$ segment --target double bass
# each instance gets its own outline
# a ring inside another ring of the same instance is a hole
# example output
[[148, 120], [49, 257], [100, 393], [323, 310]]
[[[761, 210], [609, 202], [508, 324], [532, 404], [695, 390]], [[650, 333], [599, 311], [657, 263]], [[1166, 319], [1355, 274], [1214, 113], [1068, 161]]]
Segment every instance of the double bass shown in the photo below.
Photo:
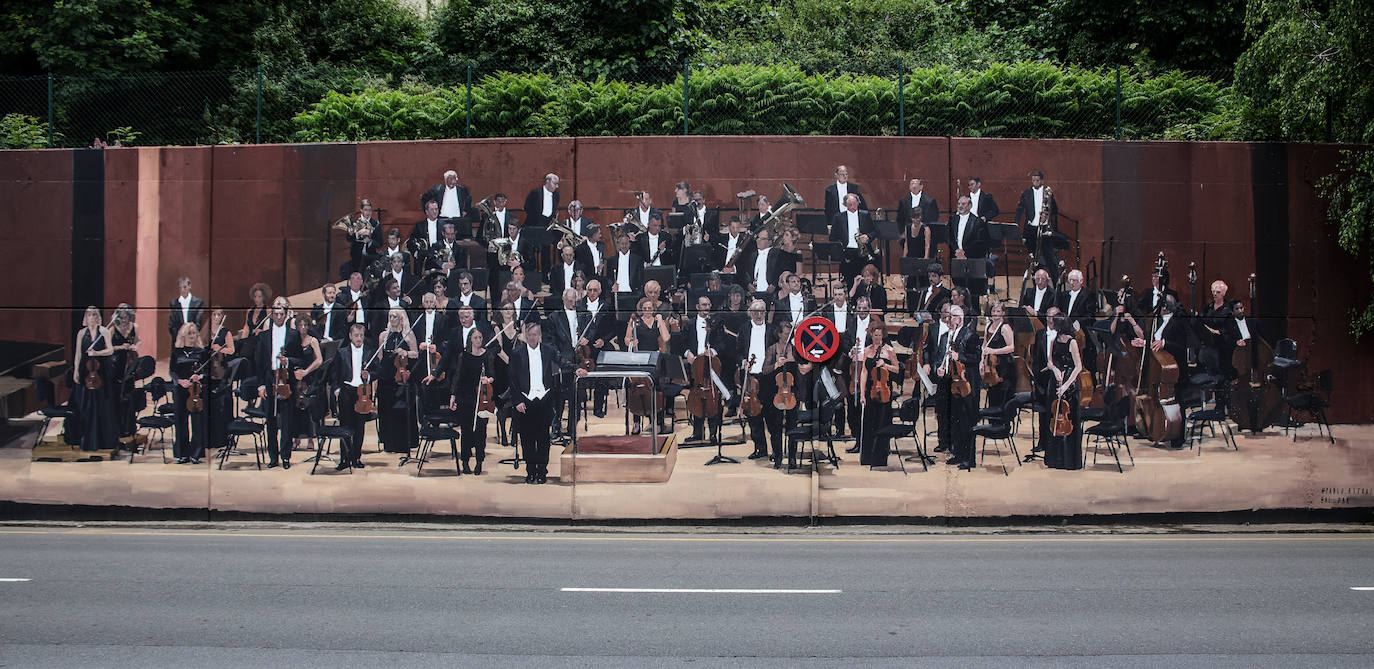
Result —
[[[1232, 354], [1232, 365], [1236, 371], [1237, 376], [1227, 409], [1227, 414], [1240, 430], [1248, 430], [1257, 433], [1277, 421], [1283, 408], [1283, 400], [1281, 390], [1276, 383], [1270, 381], [1274, 357], [1273, 349], [1251, 329], [1249, 341], [1243, 346], [1236, 346]], [[1255, 281], [1256, 277], [1253, 273], [1248, 276], [1250, 303], [1252, 310], [1256, 299]]]
[[[1139, 434], [1156, 445], [1165, 442], [1181, 439], [1183, 430], [1182, 412], [1175, 395], [1175, 388], [1180, 376], [1179, 364], [1175, 357], [1165, 349], [1151, 350], [1152, 331], [1159, 325], [1152, 319], [1146, 319], [1141, 364], [1135, 395], [1134, 423]], [[1159, 277], [1167, 267], [1167, 261], [1161, 251], [1156, 267], [1155, 276]]]
[[692, 385], [688, 395], [686, 408], [689, 414], [697, 418], [709, 418], [718, 415], [721, 410], [719, 393], [713, 379], [722, 371], [719, 357], [712, 355], [709, 346], [702, 355], [696, 356], [691, 365]]

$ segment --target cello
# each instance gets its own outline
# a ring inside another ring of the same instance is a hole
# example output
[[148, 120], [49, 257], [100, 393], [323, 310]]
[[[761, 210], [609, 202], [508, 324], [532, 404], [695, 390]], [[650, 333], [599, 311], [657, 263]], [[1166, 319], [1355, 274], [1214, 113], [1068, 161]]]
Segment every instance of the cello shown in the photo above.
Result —
[[756, 356], [751, 354], [747, 362], [740, 370], [742, 376], [741, 383], [741, 398], [740, 413], [747, 417], [755, 417], [761, 414], [762, 405], [758, 397], [757, 382], [749, 372], [757, 360]]
[[[1232, 354], [1232, 365], [1236, 371], [1237, 376], [1226, 412], [1239, 429], [1257, 433], [1276, 422], [1283, 407], [1283, 400], [1281, 390], [1276, 383], [1270, 382], [1274, 355], [1271, 346], [1252, 330], [1245, 346], [1236, 346]], [[1253, 273], [1248, 276], [1250, 301], [1252, 309], [1256, 299], [1255, 278]], [[1240, 312], [1242, 319], [1247, 314]]]
[[720, 359], [711, 353], [711, 349], [707, 347], [704, 353], [695, 357], [691, 365], [692, 385], [688, 395], [686, 408], [689, 414], [697, 418], [709, 418], [717, 415], [721, 412], [719, 392], [713, 380], [721, 371]]

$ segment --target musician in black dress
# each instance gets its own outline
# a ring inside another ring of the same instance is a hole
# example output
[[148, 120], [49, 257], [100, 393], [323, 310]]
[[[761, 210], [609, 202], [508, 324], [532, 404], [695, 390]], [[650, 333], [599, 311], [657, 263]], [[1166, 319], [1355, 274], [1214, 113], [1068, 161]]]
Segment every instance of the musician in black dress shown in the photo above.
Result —
[[316, 429], [323, 418], [324, 404], [321, 400], [323, 383], [320, 368], [323, 363], [323, 357], [318, 340], [310, 333], [312, 322], [306, 316], [294, 316], [292, 321], [300, 337], [300, 348], [299, 364], [292, 372], [293, 382], [291, 404], [293, 441], [308, 440], [309, 449], [313, 452]]
[[113, 353], [109, 331], [104, 324], [98, 307], [90, 306], [86, 310], [83, 320], [84, 327], [76, 334], [76, 354], [73, 364], [73, 393], [71, 403], [76, 430], [68, 429], [68, 434], [77, 437], [82, 451], [112, 450], [118, 447], [118, 430], [113, 399], [108, 381], [110, 357]]
[[[393, 307], [388, 312], [386, 329], [378, 335], [378, 345], [382, 352], [380, 357], [382, 363], [377, 386], [376, 403], [379, 437], [384, 450], [389, 453], [408, 455], [417, 444], [417, 426], [413, 411], [413, 399], [408, 374], [418, 357], [418, 349], [413, 333], [409, 330], [406, 312], [398, 307]], [[398, 368], [404, 366], [406, 370], [402, 380], [398, 380]]]
[[933, 258], [934, 252], [930, 230], [925, 224], [938, 222], [939, 210], [937, 201], [923, 190], [923, 179], [913, 177], [909, 182], [909, 194], [904, 196], [897, 206], [897, 222], [904, 232], [905, 257], [918, 258]]
[[988, 355], [998, 356], [994, 368], [1001, 380], [994, 385], [986, 387], [987, 408], [1000, 408], [1010, 399], [1015, 390], [1016, 377], [1014, 355], [1015, 343], [1011, 326], [1006, 320], [1006, 307], [1004, 302], [998, 300], [990, 306], [989, 320], [984, 337], [983, 351], [984, 358], [980, 361], [979, 374], [986, 374]]
[[1235, 341], [1223, 334], [1229, 321], [1233, 320], [1231, 301], [1225, 299], [1229, 288], [1225, 281], [1217, 280], [1210, 285], [1210, 301], [1203, 307], [1199, 316], [1196, 332], [1203, 348], [1199, 353], [1199, 362], [1203, 364], [1207, 372], [1224, 376], [1227, 380], [1236, 378], [1236, 371], [1232, 362]]
[[[495, 341], [491, 347], [493, 355], [491, 366], [494, 371], [494, 390], [497, 396], [505, 396], [509, 387], [509, 367], [511, 356], [517, 346], [523, 343], [523, 332], [524, 324], [517, 320], [515, 308], [511, 302], [504, 302], [492, 314], [494, 318], [494, 334], [488, 334], [488, 340], [494, 335]], [[507, 431], [506, 426], [511, 417], [510, 408], [504, 405], [497, 411], [498, 432], [509, 435], [510, 441], [514, 444], [518, 443], [519, 431], [513, 428]]]
[[255, 359], [258, 347], [258, 334], [264, 330], [269, 324], [270, 309], [273, 301], [271, 288], [267, 284], [259, 282], [250, 287], [250, 299], [253, 306], [246, 311], [244, 324], [237, 335], [241, 343], [241, 355], [251, 361]]
[[[207, 446], [207, 410], [205, 385], [208, 351], [202, 345], [199, 329], [193, 321], [182, 325], [173, 343], [169, 368], [172, 383], [172, 402], [175, 420], [174, 427], [175, 440], [173, 449], [177, 464], [199, 464]], [[188, 400], [197, 389], [202, 403], [198, 411], [189, 411]]]
[[138, 406], [135, 402], [134, 369], [138, 359], [137, 349], [139, 342], [139, 335], [134, 313], [130, 305], [122, 303], [116, 309], [110, 331], [113, 353], [111, 357], [111, 380], [116, 406], [118, 433], [121, 440], [134, 436], [136, 429], [136, 416]]
[[221, 308], [217, 307], [212, 310], [209, 322], [209, 340], [207, 346], [211, 359], [207, 369], [207, 393], [209, 448], [226, 447], [230, 445], [228, 426], [233, 417], [233, 393], [228, 378], [229, 374], [227, 365], [233, 358], [237, 349], [233, 334], [227, 326], [227, 313]]
[[[631, 351], [657, 351], [661, 353], [667, 353], [670, 339], [667, 322], [657, 310], [653, 300], [646, 297], [639, 300], [635, 316], [627, 323], [624, 335], [624, 340]], [[640, 434], [641, 428], [641, 418], [637, 416], [634, 422], [632, 434]], [[660, 419], [666, 418], [667, 410], [661, 398], [658, 405]], [[661, 432], [667, 432], [665, 427]]]
[[[1051, 468], [1077, 470], [1083, 468], [1077, 385], [1078, 377], [1083, 368], [1080, 352], [1066, 315], [1056, 313], [1050, 317], [1048, 329], [1037, 336], [1036, 349], [1033, 353], [1033, 368], [1036, 372], [1036, 392], [1040, 395], [1042, 406], [1050, 409], [1040, 415], [1039, 438], [1046, 466]], [[1051, 433], [1054, 416], [1053, 405], [1057, 398], [1065, 399], [1069, 408], [1069, 418], [1073, 426], [1072, 434], [1066, 437], [1056, 437]]]
[[900, 370], [894, 349], [885, 342], [885, 326], [881, 319], [874, 318], [868, 325], [867, 344], [858, 349], [860, 376], [858, 386], [863, 390], [859, 400], [860, 428], [856, 437], [859, 445], [860, 465], [874, 467], [884, 467], [888, 465], [889, 439], [877, 437], [877, 432], [882, 426], [889, 425], [892, 421], [890, 400], [885, 402], [870, 396], [879, 382], [876, 370], [881, 369], [888, 371], [889, 381], [896, 378]]
[[[480, 329], [472, 329], [461, 351], [451, 354], [448, 372], [451, 381], [449, 385], [449, 408], [456, 411], [457, 428], [461, 431], [461, 465], [463, 473], [481, 474], [485, 453], [488, 418], [478, 415], [477, 410], [479, 388], [492, 385], [494, 380], [490, 375], [492, 353], [485, 347], [485, 335]], [[474, 453], [476, 458], [475, 468], [470, 466]]]

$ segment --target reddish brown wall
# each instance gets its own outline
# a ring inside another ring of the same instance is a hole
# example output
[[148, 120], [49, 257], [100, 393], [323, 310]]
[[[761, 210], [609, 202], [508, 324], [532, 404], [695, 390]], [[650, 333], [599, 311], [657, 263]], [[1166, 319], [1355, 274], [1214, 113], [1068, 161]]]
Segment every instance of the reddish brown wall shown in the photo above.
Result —
[[[1009, 222], [1031, 170], [1044, 170], [1057, 195], [1065, 229], [1077, 230], [1084, 267], [1093, 261], [1110, 286], [1126, 272], [1143, 288], [1158, 250], [1169, 254], [1176, 287], [1187, 301], [1186, 269], [1190, 261], [1198, 263], [1200, 303], [1212, 278], [1228, 279], [1234, 296], [1243, 296], [1245, 275], [1257, 270], [1257, 244], [1275, 243], [1268, 234], [1257, 239], [1257, 189], [1274, 188], [1260, 183], [1257, 156], [1276, 146], [1233, 143], [1134, 143], [1064, 140], [825, 137], [612, 137], [204, 147], [156, 149], [156, 258], [139, 252], [140, 180], [146, 193], [149, 165], [140, 166], [138, 149], [112, 149], [105, 152], [105, 306], [133, 300], [136, 265], [156, 262], [156, 301], [138, 307], [163, 306], [173, 296], [176, 276], [189, 275], [208, 302], [235, 308], [229, 323], [238, 327], [250, 284], [264, 280], [280, 295], [309, 291], [334, 274], [348, 252], [339, 232], [326, 244], [326, 226], [367, 197], [386, 210], [383, 221], [406, 229], [421, 216], [418, 197], [452, 167], [476, 199], [504, 190], [516, 210], [549, 170], [561, 175], [563, 205], [577, 197], [603, 222], [618, 220], [618, 210], [634, 204], [628, 190], [649, 189], [659, 207], [669, 204], [674, 182], [685, 180], [704, 191], [712, 206], [735, 207], [735, 192], [751, 188], [775, 198], [785, 180], [818, 208], [835, 165], [846, 164], [874, 207], [895, 207], [910, 177], [922, 176], [944, 211], [954, 207], [954, 177], [981, 176]], [[1286, 328], [1315, 369], [1337, 368], [1337, 415], [1346, 420], [1367, 420], [1374, 411], [1374, 382], [1364, 381], [1372, 356], [1355, 346], [1346, 326], [1349, 307], [1368, 297], [1360, 266], [1338, 249], [1313, 184], [1333, 168], [1340, 146], [1277, 145], [1288, 154], [1277, 188], [1286, 192], [1288, 241], [1280, 244], [1289, 264]], [[0, 303], [13, 316], [0, 325], [0, 338], [62, 341], [70, 336], [72, 155], [70, 151], [0, 151], [0, 233], [27, 252], [11, 253], [9, 267], [18, 281]], [[159, 351], [166, 352], [165, 313], [155, 323], [143, 323], [144, 332], [159, 333]]]

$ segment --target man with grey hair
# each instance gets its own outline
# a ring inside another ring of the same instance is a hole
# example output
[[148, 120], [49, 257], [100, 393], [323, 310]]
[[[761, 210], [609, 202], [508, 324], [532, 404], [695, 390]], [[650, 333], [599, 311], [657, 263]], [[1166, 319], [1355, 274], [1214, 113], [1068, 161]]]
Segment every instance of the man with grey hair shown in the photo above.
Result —
[[183, 324], [190, 322], [196, 324], [198, 330], [203, 330], [203, 299], [191, 295], [191, 280], [184, 276], [179, 278], [177, 282], [179, 295], [170, 302], [169, 306], [168, 327], [173, 340]]
[[458, 176], [455, 170], [447, 170], [443, 176], [443, 183], [434, 186], [422, 195], [420, 203], [422, 211], [430, 200], [438, 201], [440, 208], [439, 214], [441, 218], [464, 219], [471, 209], [471, 198], [466, 187], [458, 183]]
[[537, 258], [533, 260], [537, 269], [544, 271], [550, 268], [549, 246], [552, 239], [542, 233], [552, 221], [556, 220], [559, 206], [559, 176], [554, 173], [547, 173], [544, 178], [542, 185], [530, 191], [524, 202], [525, 227], [538, 231], [540, 237], [535, 251]]
[[1084, 368], [1091, 372], [1096, 372], [1097, 367], [1095, 346], [1091, 337], [1087, 337], [1086, 331], [1094, 324], [1098, 302], [1094, 293], [1084, 288], [1084, 278], [1081, 270], [1075, 269], [1067, 273], [1065, 291], [1058, 296], [1057, 305], [1062, 313], [1067, 317], [1073, 334], [1082, 331], [1085, 338], [1082, 353]]
[[562, 309], [548, 313], [545, 323], [545, 328], [555, 351], [560, 374], [559, 385], [562, 392], [559, 403], [552, 408], [552, 430], [554, 438], [558, 438], [562, 432], [562, 416], [563, 407], [567, 404], [569, 420], [568, 431], [572, 430], [571, 421], [575, 419], [573, 404], [573, 387], [574, 373], [577, 368], [575, 351], [579, 340], [583, 335], [583, 331], [591, 320], [590, 313], [578, 310], [578, 301], [581, 296], [577, 289], [569, 287], [561, 292]]
[[591, 220], [583, 217], [584, 205], [580, 200], [574, 200], [569, 203], [567, 210], [568, 214], [567, 226], [575, 233], [582, 236], [590, 236], [586, 230], [588, 226], [592, 224]]

